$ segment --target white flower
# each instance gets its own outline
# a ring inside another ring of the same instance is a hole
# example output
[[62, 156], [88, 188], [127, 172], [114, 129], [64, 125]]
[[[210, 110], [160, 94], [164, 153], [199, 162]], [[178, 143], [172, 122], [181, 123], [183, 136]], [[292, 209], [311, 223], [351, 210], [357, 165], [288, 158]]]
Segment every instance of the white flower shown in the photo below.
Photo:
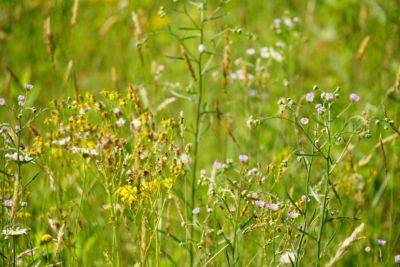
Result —
[[248, 48], [246, 51], [247, 54], [251, 56], [255, 55], [255, 51], [256, 52], [254, 48]]
[[24, 95], [19, 95], [17, 99], [18, 99], [18, 103], [21, 107], [22, 106], [24, 105], [26, 100]]
[[192, 210], [192, 214], [196, 216], [197, 215], [200, 213], [200, 209], [201, 208], [197, 207]]
[[183, 164], [187, 165], [191, 163], [191, 157], [186, 153], [182, 153], [180, 156], [180, 160]]
[[35, 87], [31, 84], [25, 84], [24, 88], [28, 91], [30, 91]]
[[309, 123], [309, 119], [305, 117], [304, 117], [300, 119], [300, 123], [303, 125], [307, 125]]
[[324, 113], [325, 109], [323, 105], [321, 104], [316, 104], [315, 109], [316, 109], [318, 114], [320, 114]]
[[274, 26], [278, 28], [278, 26], [279, 28], [282, 22], [281, 19], [277, 18], [278, 19], [274, 19], [273, 24], [274, 22]]
[[218, 162], [220, 161], [215, 161], [213, 165], [213, 169], [214, 168], [217, 170], [224, 169], [228, 168], [228, 165], [224, 163]]
[[293, 25], [293, 23], [291, 19], [290, 18], [286, 18], [285, 20], [284, 18], [284, 24], [289, 28], [291, 28]]
[[260, 54], [261, 58], [268, 59], [270, 56], [269, 48], [267, 47], [262, 47], [260, 50]]
[[98, 155], [98, 151], [95, 149], [84, 148], [76, 147], [72, 147], [71, 149], [72, 153], [76, 154], [80, 153], [80, 154], [92, 156], [96, 156]]
[[258, 121], [254, 119], [252, 115], [251, 115], [246, 122], [246, 124], [248, 128], [252, 128], [252, 126]]
[[23, 235], [27, 234], [27, 229], [18, 227], [14, 229], [12, 228], [5, 228], [2, 232], [3, 235], [8, 236], [16, 236]]
[[299, 215], [299, 213], [295, 211], [290, 211], [288, 214], [288, 216], [292, 219], [296, 219]]
[[122, 127], [125, 123], [126, 122], [125, 119], [121, 118], [116, 121], [116, 124], [118, 127]]
[[58, 146], [64, 146], [68, 144], [70, 142], [71, 138], [69, 135], [68, 137], [61, 139], [52, 141], [52, 144]]
[[133, 119], [130, 124], [133, 129], [135, 130], [139, 130], [142, 124], [140, 120], [138, 119]]
[[6, 102], [4, 98], [0, 98], [0, 106], [4, 106]]
[[275, 211], [279, 210], [279, 205], [274, 203], [266, 203], [265, 206], [265, 208], [271, 210], [271, 211]]
[[6, 154], [5, 155], [6, 158], [11, 159], [15, 161], [24, 162], [29, 162], [33, 160], [33, 158], [25, 155], [23, 155], [20, 151], [19, 156], [17, 152], [11, 154], [10, 153]]
[[272, 48], [270, 50], [271, 59], [272, 58], [276, 61], [280, 63], [283, 61], [283, 56], [281, 55], [282, 54]]
[[116, 115], [120, 114], [120, 109], [117, 107], [116, 106], [113, 110], [113, 113]]
[[206, 50], [206, 48], [204, 44], [200, 44], [198, 47], [198, 51], [201, 53], [204, 53]]
[[324, 93], [323, 96], [325, 99], [325, 100], [330, 102], [331, 101], [334, 99], [334, 95], [331, 93]]
[[244, 163], [248, 162], [249, 158], [247, 155], [241, 154], [243, 155], [239, 155], [239, 161], [243, 163]]
[[253, 168], [249, 170], [247, 174], [247, 176], [252, 176], [258, 174], [259, 170], [257, 168]]
[[291, 264], [295, 262], [295, 254], [292, 252], [286, 252], [282, 254], [280, 258], [280, 262], [283, 264]]
[[302, 195], [300, 199], [301, 199], [304, 203], [309, 201], [308, 197], [306, 195]]

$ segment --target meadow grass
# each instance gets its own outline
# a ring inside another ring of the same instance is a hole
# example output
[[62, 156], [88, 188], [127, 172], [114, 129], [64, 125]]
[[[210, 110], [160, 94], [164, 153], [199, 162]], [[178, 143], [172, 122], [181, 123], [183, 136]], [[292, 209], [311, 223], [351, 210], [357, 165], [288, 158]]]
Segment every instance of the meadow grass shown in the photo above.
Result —
[[72, 1], [0, 1], [0, 144], [1, 209], [0, 266], [395, 266], [400, 264], [399, 196], [400, 114], [400, 2], [395, 0], [383, 1], [254, 1], [214, 0]]

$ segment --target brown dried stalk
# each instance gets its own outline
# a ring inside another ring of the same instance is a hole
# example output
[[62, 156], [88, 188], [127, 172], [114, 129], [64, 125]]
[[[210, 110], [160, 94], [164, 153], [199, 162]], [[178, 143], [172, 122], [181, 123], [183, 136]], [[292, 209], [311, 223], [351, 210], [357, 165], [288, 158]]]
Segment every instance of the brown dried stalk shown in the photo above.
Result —
[[360, 45], [358, 50], [357, 57], [358, 60], [362, 60], [362, 59], [364, 56], [366, 49], [368, 43], [370, 38], [371, 37], [367, 36], [365, 37], [364, 37]]

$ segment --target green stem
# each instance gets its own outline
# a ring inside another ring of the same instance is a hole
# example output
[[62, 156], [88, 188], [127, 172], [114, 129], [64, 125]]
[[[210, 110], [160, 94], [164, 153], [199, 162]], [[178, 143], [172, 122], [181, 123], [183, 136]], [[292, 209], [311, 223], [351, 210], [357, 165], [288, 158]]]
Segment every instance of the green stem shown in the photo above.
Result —
[[[195, 208], [196, 183], [196, 178], [198, 159], [198, 148], [200, 136], [200, 130], [201, 122], [200, 124], [201, 117], [201, 113], [203, 94], [203, 82], [202, 63], [203, 53], [200, 53], [198, 63], [197, 61], [198, 67], [198, 95], [196, 111], [195, 138], [194, 142], [193, 159], [192, 171], [191, 190], [191, 201], [192, 209]], [[193, 242], [194, 238], [194, 215], [190, 212], [191, 216], [190, 235], [191, 239], [190, 254], [190, 266], [193, 266], [194, 262], [194, 246]], [[204, 38], [204, 13], [202, 9], [201, 14], [200, 41], [200, 44], [203, 44]]]
[[326, 221], [327, 207], [329, 188], [330, 169], [331, 167], [331, 155], [330, 157], [331, 149], [331, 117], [330, 106], [329, 104], [328, 111], [328, 118], [326, 128], [328, 141], [327, 143], [328, 149], [327, 147], [326, 164], [326, 175], [324, 183], [324, 198], [323, 203], [321, 207], [321, 219], [319, 232], [317, 245], [317, 266], [320, 266], [321, 250], [321, 244], [323, 233], [324, 228]]
[[237, 195], [238, 199], [238, 204], [236, 208], [235, 222], [234, 227], [234, 234], [233, 247], [234, 245], [233, 252], [233, 262], [234, 266], [237, 266], [238, 261], [239, 257], [238, 241], [238, 237], [237, 237], [239, 221], [241, 205], [241, 185]]
[[118, 235], [118, 225], [116, 213], [114, 200], [113, 195], [113, 193], [111, 189], [106, 190], [108, 191], [110, 206], [111, 217], [113, 232], [113, 243], [112, 252], [114, 260], [116, 264], [115, 266], [120, 267], [120, 247]]
[[[306, 191], [306, 196], [305, 207], [303, 217], [303, 231], [301, 234], [301, 239], [300, 239], [296, 254], [295, 261], [295, 266], [299, 266], [300, 262], [300, 256], [301, 250], [304, 242], [305, 236], [306, 231], [307, 233], [307, 220], [308, 204], [308, 200], [310, 181], [312, 164], [313, 164], [314, 157], [311, 157], [309, 164], [307, 168], [307, 162], [306, 158], [304, 161], [307, 169]], [[313, 148], [312, 153], [313, 154], [314, 153], [314, 149]]]

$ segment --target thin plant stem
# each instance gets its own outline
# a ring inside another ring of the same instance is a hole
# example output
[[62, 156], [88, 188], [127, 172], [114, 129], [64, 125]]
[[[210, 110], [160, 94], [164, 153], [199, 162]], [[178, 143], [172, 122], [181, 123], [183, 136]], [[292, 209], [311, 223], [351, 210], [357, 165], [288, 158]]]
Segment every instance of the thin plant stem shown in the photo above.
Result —
[[331, 155], [330, 157], [331, 149], [331, 119], [330, 104], [328, 107], [328, 116], [326, 125], [327, 141], [326, 167], [325, 173], [324, 188], [324, 197], [323, 202], [321, 208], [321, 218], [318, 237], [317, 242], [317, 266], [320, 266], [321, 250], [321, 244], [323, 236], [323, 232], [326, 221], [327, 207], [329, 188], [329, 183], [331, 163]]
[[[309, 189], [310, 183], [311, 171], [314, 158], [315, 157], [311, 157], [309, 164], [307, 164], [307, 160], [305, 158], [304, 161], [305, 165], [307, 169], [306, 188], [306, 198], [304, 211], [303, 216], [303, 231], [301, 234], [301, 236], [297, 250], [295, 260], [295, 266], [299, 266], [300, 262], [300, 256], [301, 250], [305, 240], [305, 234], [307, 231], [307, 222], [308, 202]], [[312, 153], [313, 154], [314, 153], [314, 149], [313, 148]]]
[[110, 206], [111, 217], [113, 233], [113, 242], [112, 251], [113, 257], [115, 261], [115, 266], [120, 267], [120, 249], [118, 233], [118, 225], [116, 212], [112, 189], [110, 188], [106, 191], [108, 191]]
[[[200, 135], [201, 121], [200, 123], [201, 118], [201, 114], [203, 94], [203, 78], [202, 65], [203, 53], [200, 53], [198, 63], [197, 61], [198, 69], [198, 94], [196, 112], [196, 122], [195, 126], [193, 158], [192, 172], [191, 195], [191, 203], [193, 209], [195, 205], [196, 185], [198, 157], [198, 150]], [[194, 248], [193, 244], [194, 236], [194, 216], [191, 212], [190, 238], [191, 236], [192, 242], [190, 248], [190, 266], [193, 266], [194, 262]], [[205, 23], [203, 10], [201, 10], [201, 15], [200, 38], [200, 44], [203, 44], [204, 38], [204, 23]]]

